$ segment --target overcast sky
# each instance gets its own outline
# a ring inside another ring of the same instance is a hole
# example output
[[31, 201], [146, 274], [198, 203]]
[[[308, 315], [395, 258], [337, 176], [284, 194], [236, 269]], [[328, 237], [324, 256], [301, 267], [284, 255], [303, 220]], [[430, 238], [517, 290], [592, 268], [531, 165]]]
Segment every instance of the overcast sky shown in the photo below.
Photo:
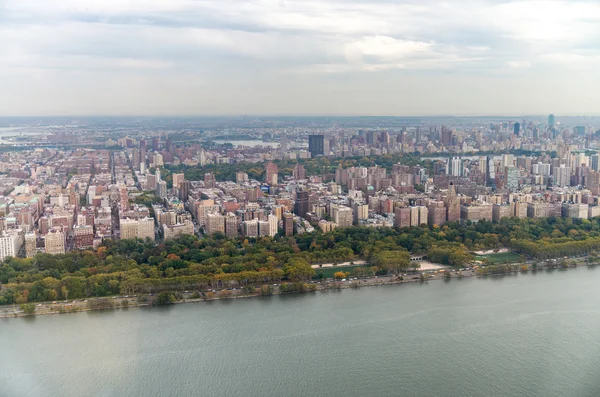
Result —
[[600, 113], [600, 2], [592, 1], [407, 0], [213, 0], [0, 0], [0, 115], [183, 115], [258, 114], [413, 115], [454, 114], [458, 115], [583, 114]]

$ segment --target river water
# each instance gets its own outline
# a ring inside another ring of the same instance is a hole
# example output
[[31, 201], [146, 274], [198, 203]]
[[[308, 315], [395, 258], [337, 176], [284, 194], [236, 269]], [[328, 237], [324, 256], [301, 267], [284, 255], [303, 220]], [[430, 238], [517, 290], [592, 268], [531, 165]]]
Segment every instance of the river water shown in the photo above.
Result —
[[411, 396], [600, 396], [600, 269], [582, 269], [490, 278], [436, 281], [423, 285], [396, 285], [331, 292], [179, 305], [166, 308], [134, 309], [0, 320], [0, 396]]

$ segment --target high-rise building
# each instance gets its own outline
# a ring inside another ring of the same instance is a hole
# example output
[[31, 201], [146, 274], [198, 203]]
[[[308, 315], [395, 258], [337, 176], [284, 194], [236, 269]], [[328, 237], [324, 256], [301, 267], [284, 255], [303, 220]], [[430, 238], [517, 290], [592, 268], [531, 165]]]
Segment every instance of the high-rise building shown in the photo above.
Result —
[[460, 202], [456, 195], [456, 190], [454, 184], [450, 183], [445, 203], [446, 205], [447, 216], [446, 217], [448, 222], [460, 222]]
[[510, 190], [513, 191], [518, 189], [519, 187], [519, 178], [520, 174], [518, 169], [516, 167], [508, 166], [504, 168], [504, 179], [505, 187]]
[[59, 254], [65, 254], [65, 237], [63, 232], [56, 229], [50, 229], [44, 237], [45, 249], [45, 253], [54, 255]]
[[444, 126], [442, 126], [440, 139], [442, 144], [445, 146], [452, 146], [453, 142], [453, 131]]
[[265, 182], [270, 185], [277, 185], [278, 183], [278, 169], [277, 165], [272, 162], [268, 162], [265, 166], [266, 175], [265, 180]]
[[437, 201], [431, 203], [428, 208], [428, 216], [427, 223], [431, 226], [439, 226], [443, 225], [446, 221], [446, 208], [443, 201]]
[[570, 186], [571, 168], [564, 165], [566, 164], [562, 164], [558, 167], [554, 167], [553, 169], [554, 185], [560, 187], [565, 187]]
[[143, 164], [145, 168], [146, 162], [146, 141], [142, 139], [140, 141], [140, 147], [139, 151], [140, 155], [140, 165]]
[[396, 207], [394, 211], [395, 215], [395, 226], [401, 228], [406, 227], [410, 227], [411, 213], [411, 211], [409, 207]]
[[579, 125], [574, 127], [574, 131], [576, 136], [585, 136], [586, 130], [587, 129], [583, 126]]
[[278, 232], [278, 218], [274, 215], [269, 213], [268, 217], [269, 229], [269, 236], [274, 237]]
[[138, 226], [137, 237], [143, 240], [147, 238], [154, 242], [155, 238], [154, 219], [150, 217], [138, 219]]
[[492, 219], [494, 222], [498, 222], [503, 218], [512, 216], [511, 210], [511, 206], [508, 204], [493, 204], [492, 211]]
[[463, 166], [463, 162], [461, 158], [459, 157], [453, 157], [448, 159], [448, 164], [447, 168], [448, 172], [447, 174], [452, 176], [459, 177], [463, 176], [464, 174]]
[[248, 182], [249, 178], [248, 179], [248, 174], [240, 171], [241, 172], [236, 172], [236, 183], [240, 184], [241, 183]]
[[30, 258], [34, 257], [37, 251], [36, 242], [37, 244], [37, 237], [35, 233], [27, 233], [25, 236], [25, 257]]
[[181, 235], [194, 235], [194, 224], [189, 220], [187, 220], [182, 223], [178, 223], [170, 225], [163, 224], [163, 235], [165, 240], [171, 239]]
[[599, 171], [600, 163], [600, 155], [596, 154], [594, 154], [590, 156], [590, 165], [591, 169], [595, 171]]
[[7, 231], [3, 231], [0, 237], [0, 261], [3, 261], [7, 256], [16, 257], [18, 255], [24, 240], [23, 229], [12, 229]]
[[251, 219], [253, 220], [244, 221], [242, 224], [242, 228], [244, 236], [252, 238], [255, 238], [259, 236], [259, 224], [257, 219]]
[[364, 220], [368, 219], [369, 213], [369, 205], [367, 204], [358, 204], [358, 203], [354, 205], [354, 224], [358, 224], [360, 220]]
[[89, 248], [93, 246], [94, 234], [93, 226], [89, 225], [77, 225], [79, 226], [74, 226], [73, 230], [74, 240], [74, 248], [79, 249]]
[[218, 213], [209, 213], [206, 217], [206, 234], [213, 234], [219, 232], [225, 234], [225, 217]]
[[294, 219], [292, 214], [287, 212], [283, 214], [283, 228], [285, 236], [293, 236], [294, 226]]
[[229, 237], [234, 237], [238, 236], [239, 232], [239, 219], [236, 215], [232, 213], [228, 213], [226, 217], [225, 218], [225, 234]]
[[216, 186], [216, 181], [215, 177], [213, 173], [205, 173], [204, 178], [204, 186], [207, 188], [215, 188]]
[[305, 190], [297, 190], [296, 195], [296, 199], [295, 206], [294, 210], [295, 214], [305, 219], [307, 213], [309, 212], [309, 192]]
[[548, 117], [548, 125], [552, 127], [555, 125], [555, 118], [554, 114], [550, 114]]
[[305, 169], [303, 165], [299, 163], [297, 163], [294, 167], [293, 172], [293, 176], [295, 180], [302, 180], [306, 179], [306, 173]]
[[519, 135], [521, 127], [521, 124], [519, 122], [515, 122], [513, 126], [513, 131], [515, 135]]
[[191, 187], [191, 182], [189, 181], [185, 181], [185, 180], [179, 184], [179, 199], [184, 202], [186, 202], [189, 198], [189, 194]]
[[158, 136], [154, 136], [152, 139], [152, 150], [156, 152], [157, 151], [159, 150], [159, 138]]
[[325, 154], [324, 151], [324, 135], [309, 135], [309, 151], [310, 153], [312, 158]]
[[353, 216], [351, 208], [339, 205], [331, 205], [331, 209], [333, 221], [337, 224], [338, 227], [347, 227], [352, 226]]
[[152, 174], [147, 174], [146, 177], [146, 190], [156, 190], [157, 182], [156, 176]]
[[166, 181], [165, 181], [162, 180], [157, 183], [156, 192], [157, 196], [161, 198], [162, 199], [167, 197], [167, 186]]
[[174, 173], [172, 176], [173, 189], [174, 188], [180, 189], [181, 188], [180, 185], [185, 179], [184, 174], [182, 173]]
[[129, 239], [138, 238], [143, 240], [148, 238], [152, 241], [156, 240], [155, 239], [154, 224], [154, 219], [149, 217], [137, 219], [121, 218], [120, 221], [120, 233], [121, 239]]
[[129, 201], [127, 189], [126, 185], [123, 184], [119, 186], [119, 194], [121, 211], [125, 211], [129, 209]]

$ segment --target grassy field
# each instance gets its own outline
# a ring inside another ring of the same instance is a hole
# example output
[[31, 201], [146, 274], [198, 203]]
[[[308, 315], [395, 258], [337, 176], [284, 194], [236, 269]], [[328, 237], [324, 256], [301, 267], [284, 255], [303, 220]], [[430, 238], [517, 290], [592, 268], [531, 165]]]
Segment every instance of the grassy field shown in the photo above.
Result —
[[483, 255], [476, 255], [475, 258], [477, 260], [482, 261], [486, 258], [492, 264], [497, 264], [506, 262], [513, 263], [521, 261], [521, 256], [513, 252], [505, 252], [507, 253], [502, 253]]
[[324, 274], [325, 278], [333, 278], [335, 272], [348, 272], [352, 274], [355, 268], [365, 267], [363, 266], [344, 266], [342, 267], [334, 267], [315, 269], [315, 273], [318, 275], [320, 271]]

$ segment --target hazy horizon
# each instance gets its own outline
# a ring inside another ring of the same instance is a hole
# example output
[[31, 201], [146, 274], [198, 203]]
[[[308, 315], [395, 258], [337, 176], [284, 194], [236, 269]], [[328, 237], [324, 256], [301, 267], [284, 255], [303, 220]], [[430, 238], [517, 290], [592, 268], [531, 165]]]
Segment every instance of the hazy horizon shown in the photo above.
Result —
[[275, 0], [223, 1], [164, 0], [99, 1], [89, 0], [5, 0], [0, 3], [0, 84], [0, 115], [44, 117], [125, 116], [143, 117], [258, 116], [281, 116], [508, 117], [521, 114], [600, 115], [595, 105], [600, 99], [600, 76], [595, 72], [600, 64], [600, 4], [586, 1], [435, 1], [333, 0], [321, 1]]

